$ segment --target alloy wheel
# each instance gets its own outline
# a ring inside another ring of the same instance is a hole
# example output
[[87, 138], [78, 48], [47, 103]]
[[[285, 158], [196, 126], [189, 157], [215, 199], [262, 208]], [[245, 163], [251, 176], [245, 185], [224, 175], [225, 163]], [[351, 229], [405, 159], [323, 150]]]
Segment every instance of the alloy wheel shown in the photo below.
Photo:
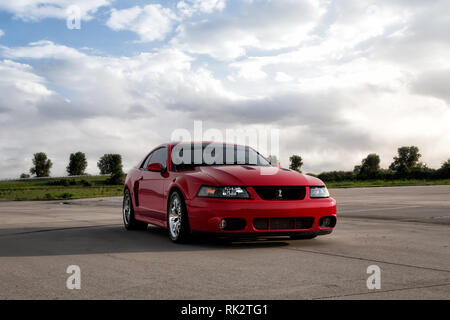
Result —
[[170, 205], [169, 216], [169, 230], [171, 234], [172, 238], [176, 239], [179, 236], [181, 227], [182, 211], [182, 204], [180, 199], [178, 195], [174, 194]]
[[126, 225], [128, 225], [130, 222], [131, 210], [131, 200], [129, 191], [126, 191], [124, 196], [123, 209], [123, 218]]

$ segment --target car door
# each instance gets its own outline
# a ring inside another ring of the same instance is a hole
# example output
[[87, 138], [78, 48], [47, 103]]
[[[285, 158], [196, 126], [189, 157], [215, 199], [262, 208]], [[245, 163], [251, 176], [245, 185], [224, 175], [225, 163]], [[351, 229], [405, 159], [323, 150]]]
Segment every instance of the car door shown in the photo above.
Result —
[[[166, 215], [164, 207], [165, 199], [165, 186], [167, 183], [168, 174], [167, 169], [167, 147], [162, 147], [152, 152], [145, 162], [144, 166], [142, 169], [142, 179], [139, 184], [139, 200], [140, 206], [143, 210], [143, 214], [151, 218], [162, 220], [165, 220]], [[160, 163], [164, 169], [163, 172], [153, 172], [147, 170], [147, 166], [152, 163]]]

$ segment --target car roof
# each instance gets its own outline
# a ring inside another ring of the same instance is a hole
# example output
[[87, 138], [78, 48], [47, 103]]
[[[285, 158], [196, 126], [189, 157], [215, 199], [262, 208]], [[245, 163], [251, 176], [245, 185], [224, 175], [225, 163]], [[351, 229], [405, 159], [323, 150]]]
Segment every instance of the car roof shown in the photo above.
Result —
[[230, 145], [243, 146], [247, 147], [247, 145], [245, 145], [237, 143], [222, 142], [212, 141], [177, 141], [175, 142], [167, 143], [160, 145], [163, 146], [173, 146], [181, 144], [189, 144], [193, 145], [208, 144]]

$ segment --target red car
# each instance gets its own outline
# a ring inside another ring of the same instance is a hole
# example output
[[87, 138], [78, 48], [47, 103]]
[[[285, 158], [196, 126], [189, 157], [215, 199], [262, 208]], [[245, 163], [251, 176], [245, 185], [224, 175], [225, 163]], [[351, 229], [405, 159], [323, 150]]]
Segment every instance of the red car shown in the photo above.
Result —
[[255, 150], [238, 144], [204, 143], [185, 143], [163, 144], [154, 149], [127, 174], [124, 188], [123, 211], [123, 218], [126, 229], [146, 229], [149, 223], [168, 229], [169, 238], [175, 242], [186, 242], [193, 233], [211, 233], [223, 236], [274, 236], [285, 235], [295, 239], [311, 239], [317, 236], [331, 233], [336, 224], [336, 201], [330, 196], [322, 180], [288, 169], [275, 167]]

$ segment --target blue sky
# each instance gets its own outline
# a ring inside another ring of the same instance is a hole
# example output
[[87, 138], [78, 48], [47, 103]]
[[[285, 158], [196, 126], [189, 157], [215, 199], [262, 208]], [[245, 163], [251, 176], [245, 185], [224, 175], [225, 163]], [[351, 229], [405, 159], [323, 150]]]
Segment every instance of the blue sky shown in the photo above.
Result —
[[[0, 13], [0, 27], [5, 33], [2, 39], [2, 44], [8, 46], [24, 46], [31, 42], [42, 40], [48, 40], [56, 43], [78, 48], [88, 47], [105, 53], [109, 55], [132, 55], [144, 50], [150, 50], [161, 45], [161, 41], [154, 43], [135, 43], [139, 38], [136, 34], [128, 30], [118, 31], [114, 31], [105, 24], [108, 19], [111, 7], [107, 6], [99, 8], [95, 15], [95, 19], [85, 21], [81, 20], [81, 29], [68, 29], [66, 26], [66, 20], [54, 18], [40, 19], [36, 21], [24, 21], [13, 14], [4, 11]], [[145, 3], [144, 1], [123, 1], [121, 2], [116, 2], [114, 7], [118, 9], [130, 7]]]
[[[418, 1], [396, 0], [389, 1], [263, 0], [180, 0], [164, 1], [60, 0], [26, 0], [18, 2], [0, 0], [0, 178], [11, 178], [28, 171], [33, 153], [45, 151], [54, 162], [52, 175], [63, 175], [71, 152], [84, 151], [89, 161], [88, 172], [97, 174], [96, 162], [103, 153], [115, 152], [123, 154], [125, 169], [130, 168], [153, 146], [169, 140], [173, 131], [180, 128], [192, 130], [194, 121], [203, 121], [204, 127], [222, 130], [247, 128], [280, 130], [280, 161], [287, 167], [290, 154], [299, 154], [304, 158], [304, 171], [349, 170], [371, 151], [380, 154], [384, 168], [389, 165], [399, 145], [418, 145], [423, 155], [422, 161], [435, 168], [450, 157], [449, 111], [450, 95], [448, 88], [450, 70], [449, 1]], [[66, 28], [67, 8], [74, 4], [81, 12], [81, 30]]]

